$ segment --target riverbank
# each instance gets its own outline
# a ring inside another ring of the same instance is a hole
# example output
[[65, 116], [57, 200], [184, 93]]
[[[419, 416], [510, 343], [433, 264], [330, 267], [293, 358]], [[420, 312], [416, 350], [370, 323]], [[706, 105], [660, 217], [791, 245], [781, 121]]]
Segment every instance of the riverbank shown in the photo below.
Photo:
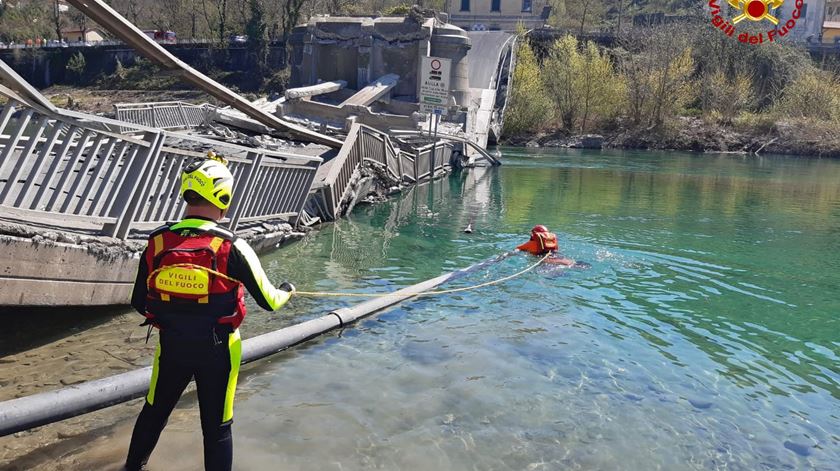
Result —
[[534, 134], [524, 133], [512, 136], [503, 140], [502, 144], [514, 146], [560, 148], [605, 148], [635, 150], [667, 150], [716, 153], [771, 154], [840, 158], [840, 124], [806, 119], [787, 119], [773, 122], [766, 118], [755, 118], [736, 120], [729, 126], [694, 117], [680, 117], [666, 129], [625, 128], [604, 130], [598, 133], [586, 134], [571, 134], [563, 130], [551, 129]]

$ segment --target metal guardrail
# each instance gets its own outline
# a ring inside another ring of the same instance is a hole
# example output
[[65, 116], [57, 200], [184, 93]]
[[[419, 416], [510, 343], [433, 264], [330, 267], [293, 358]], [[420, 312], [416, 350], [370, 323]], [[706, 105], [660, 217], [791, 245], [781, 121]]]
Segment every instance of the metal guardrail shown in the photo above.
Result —
[[205, 123], [211, 111], [216, 108], [208, 104], [198, 105], [176, 101], [170, 102], [114, 104], [115, 115], [118, 120], [139, 125], [169, 130], [195, 128]]
[[452, 155], [453, 147], [451, 143], [444, 141], [440, 141], [417, 149], [416, 148], [414, 158], [416, 179], [420, 181], [433, 178], [437, 176], [441, 173], [450, 169], [450, 162]]
[[321, 187], [322, 197], [325, 204], [328, 218], [337, 219], [343, 215], [347, 201], [353, 189], [352, 184], [363, 163], [372, 162], [382, 168], [395, 180], [401, 182], [419, 183], [439, 175], [449, 170], [453, 149], [452, 142], [442, 141], [409, 151], [396, 148], [387, 133], [358, 123], [352, 126], [344, 145], [334, 159]]
[[[139, 138], [107, 132], [77, 120], [42, 114], [11, 99], [0, 111], [0, 216], [17, 221], [126, 239], [133, 230], [147, 230], [177, 218], [183, 212], [184, 204], [179, 196], [180, 170], [188, 159], [203, 155], [203, 150], [212, 147], [229, 157], [229, 167], [235, 178], [235, 198], [226, 221], [234, 231], [239, 224], [281, 217], [296, 223], [322, 159], [248, 148], [159, 131], [147, 131]], [[189, 147], [192, 151], [172, 146]]]
[[351, 189], [350, 184], [355, 173], [361, 164], [362, 160], [362, 150], [359, 138], [363, 126], [356, 122], [352, 127], [338, 155], [334, 158], [329, 172], [324, 180], [323, 192], [329, 218], [335, 220], [341, 216], [341, 203]]

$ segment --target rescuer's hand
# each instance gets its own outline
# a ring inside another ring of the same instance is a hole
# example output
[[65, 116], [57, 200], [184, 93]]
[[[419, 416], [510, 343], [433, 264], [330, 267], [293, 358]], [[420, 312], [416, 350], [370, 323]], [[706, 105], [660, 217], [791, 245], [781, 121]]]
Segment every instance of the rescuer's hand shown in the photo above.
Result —
[[293, 294], [297, 291], [294, 285], [288, 282], [283, 282], [278, 288], [289, 293]]

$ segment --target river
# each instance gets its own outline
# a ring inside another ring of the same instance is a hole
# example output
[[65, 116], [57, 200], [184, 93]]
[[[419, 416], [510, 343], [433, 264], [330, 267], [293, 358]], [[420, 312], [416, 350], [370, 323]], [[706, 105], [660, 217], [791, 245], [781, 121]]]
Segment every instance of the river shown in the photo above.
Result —
[[[599, 469], [840, 469], [840, 162], [832, 160], [697, 154], [503, 149], [504, 167], [479, 169], [409, 190], [385, 204], [357, 207], [350, 217], [262, 258], [271, 277], [310, 291], [385, 292], [507, 252], [526, 239], [530, 227], [541, 222], [558, 234], [564, 254], [592, 265], [588, 270], [568, 270], [542, 266], [508, 282], [489, 288], [412, 300], [356, 325], [245, 368], [239, 380], [234, 427], [236, 469], [328, 470]], [[54, 313], [34, 313], [3, 335], [0, 380], [5, 398], [148, 364], [150, 351], [136, 313], [103, 311], [71, 322]], [[139, 401], [0, 440], [0, 457], [9, 469], [116, 469], [123, 458]], [[186, 395], [150, 462], [150, 469], [201, 469], [201, 441], [194, 395]], [[242, 334], [247, 337], [313, 317], [355, 301], [349, 298], [297, 299], [277, 314], [262, 313], [253, 303]], [[446, 286], [468, 286], [507, 276], [528, 267], [536, 259], [518, 254]], [[469, 222], [475, 232], [462, 233]]]

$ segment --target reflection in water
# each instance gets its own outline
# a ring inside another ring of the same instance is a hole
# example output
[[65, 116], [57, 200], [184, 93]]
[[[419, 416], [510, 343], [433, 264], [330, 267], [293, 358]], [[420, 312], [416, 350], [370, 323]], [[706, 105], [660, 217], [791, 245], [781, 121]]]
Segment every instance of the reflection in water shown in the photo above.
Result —
[[[836, 234], [840, 218], [840, 165], [834, 162], [789, 159], [636, 155], [575, 154], [514, 159], [485, 181], [478, 175], [450, 179], [448, 199], [435, 199], [439, 186], [353, 217], [358, 229], [374, 232], [382, 220], [399, 219], [398, 235], [364, 253], [355, 287], [370, 290], [371, 282], [403, 284], [510, 249], [534, 222], [544, 223], [561, 233], [565, 252], [578, 259], [593, 260], [593, 269], [557, 278], [540, 272], [490, 291], [410, 303], [358, 328], [357, 334], [313, 355], [306, 354], [255, 384], [262, 392], [249, 398], [247, 410], [260, 410], [282, 397], [280, 410], [263, 419], [267, 428], [280, 419], [303, 428], [282, 437], [301, 445], [283, 449], [291, 469], [316, 469], [305, 461], [310, 448], [299, 442], [325, 428], [343, 431], [327, 455], [348, 470], [377, 466], [405, 469], [491, 467], [507, 469], [626, 468], [835, 469], [839, 462], [840, 418], [833, 413], [840, 398], [836, 313], [839, 252]], [[527, 262], [519, 257], [476, 276], [483, 280], [512, 272]], [[301, 400], [314, 395], [320, 398], [318, 412], [308, 409]], [[265, 455], [248, 446], [249, 464], [258, 465]], [[471, 220], [482, 230], [472, 237], [459, 232]], [[366, 239], [341, 233], [342, 244]], [[406, 203], [415, 208], [404, 217], [395, 216]], [[248, 434], [255, 442], [268, 431], [260, 429]], [[374, 397], [375, 409], [355, 396]], [[337, 377], [343, 393], [331, 395]], [[405, 417], [398, 426], [390, 418]]]
[[[291, 279], [302, 290], [386, 292], [511, 250], [536, 222], [546, 224], [560, 236], [563, 251], [573, 258], [591, 262], [590, 270], [536, 271], [491, 289], [413, 300], [344, 331], [250, 368], [239, 387], [235, 426], [237, 463], [242, 469], [739, 469], [840, 469], [840, 337], [836, 313], [840, 310], [840, 161], [644, 153], [530, 152], [509, 150], [504, 167], [468, 172], [413, 189], [385, 204], [357, 208], [355, 214], [262, 259], [273, 280]], [[198, 420], [187, 412], [174, 416], [174, 425], [153, 458], [152, 466], [200, 467]], [[254, 307], [244, 329], [247, 337], [320, 314], [355, 300], [296, 298], [282, 315], [259, 315]], [[514, 256], [455, 282], [452, 287], [498, 278], [528, 266], [531, 258]], [[110, 444], [127, 442], [129, 426], [114, 431]], [[78, 455], [74, 463], [97, 463], [95, 450]], [[473, 222], [474, 234], [462, 233]]]

